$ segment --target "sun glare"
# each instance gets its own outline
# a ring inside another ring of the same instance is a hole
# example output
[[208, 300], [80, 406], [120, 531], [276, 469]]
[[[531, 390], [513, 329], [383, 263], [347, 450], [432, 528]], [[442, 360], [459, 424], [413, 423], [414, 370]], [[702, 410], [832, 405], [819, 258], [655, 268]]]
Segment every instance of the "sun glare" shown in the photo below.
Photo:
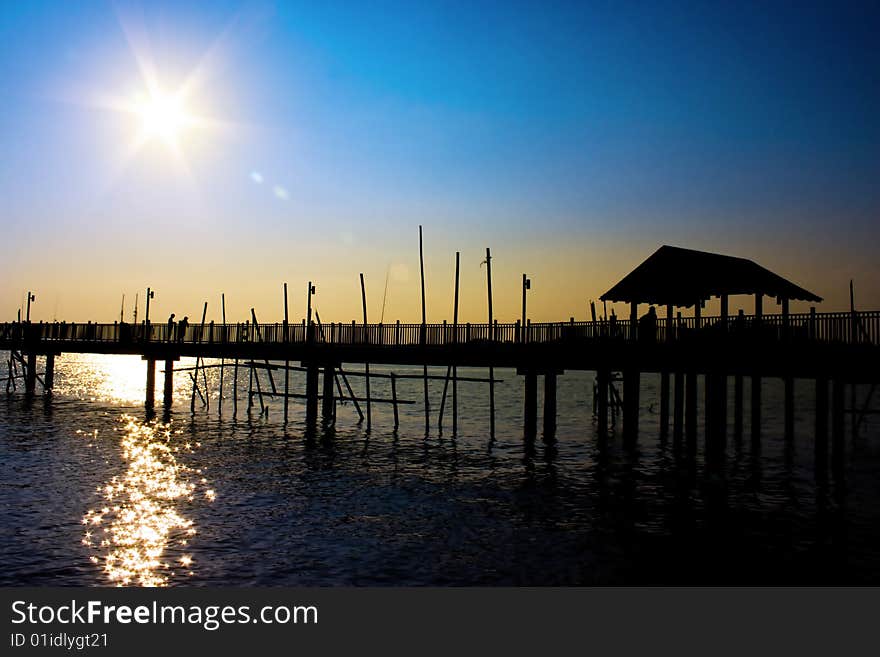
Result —
[[191, 119], [183, 103], [179, 98], [159, 93], [139, 96], [135, 101], [135, 113], [139, 117], [141, 134], [147, 139], [158, 138], [171, 143], [177, 142], [181, 136], [181, 132]]

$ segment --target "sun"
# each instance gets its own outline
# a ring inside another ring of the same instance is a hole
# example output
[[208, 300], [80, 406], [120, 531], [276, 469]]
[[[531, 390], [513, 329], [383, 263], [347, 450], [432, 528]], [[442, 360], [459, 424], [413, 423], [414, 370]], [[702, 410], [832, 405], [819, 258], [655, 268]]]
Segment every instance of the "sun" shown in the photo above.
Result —
[[133, 103], [134, 114], [139, 118], [141, 136], [145, 139], [152, 139], [157, 138], [171, 144], [176, 144], [180, 139], [184, 130], [193, 120], [182, 100], [177, 96], [164, 94], [160, 90], [151, 93], [139, 95]]

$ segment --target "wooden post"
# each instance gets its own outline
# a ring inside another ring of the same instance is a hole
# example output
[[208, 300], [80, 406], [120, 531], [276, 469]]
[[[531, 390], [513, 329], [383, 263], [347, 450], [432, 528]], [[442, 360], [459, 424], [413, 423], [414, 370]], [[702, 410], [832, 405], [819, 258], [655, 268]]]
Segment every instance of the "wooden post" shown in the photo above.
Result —
[[699, 332], [702, 327], [702, 321], [701, 317], [702, 307], [702, 300], [697, 300], [694, 306], [694, 319], [695, 331]]
[[[283, 340], [285, 344], [285, 352], [288, 351], [287, 343], [289, 339], [289, 318], [288, 295], [288, 287], [286, 281], [283, 285], [284, 303], [284, 316], [283, 331], [284, 333]], [[285, 424], [288, 422], [289, 414], [289, 369], [290, 361], [285, 359], [284, 388], [284, 397], [283, 420]]]
[[34, 394], [36, 389], [36, 382], [37, 378], [36, 373], [36, 359], [37, 355], [34, 351], [27, 352], [27, 364], [25, 374], [25, 390], [27, 394]]
[[[753, 449], [759, 446], [761, 433], [761, 410], [762, 388], [762, 380], [760, 374], [752, 375], [751, 388], [751, 436]], [[754, 339], [760, 343], [761, 338], [763, 310], [763, 296], [760, 292], [755, 294], [754, 325]]]
[[[371, 431], [371, 399], [370, 384], [369, 363], [365, 361], [365, 381], [366, 399], [367, 421], [367, 430]], [[360, 272], [360, 280], [362, 295], [362, 308], [363, 314], [364, 336], [366, 342], [367, 340], [367, 308], [365, 286], [364, 275]]]
[[306, 368], [306, 423], [309, 428], [313, 428], [317, 424], [318, 404], [318, 389], [319, 369], [316, 363], [310, 362], [305, 364]]
[[842, 473], [844, 466], [844, 428], [845, 424], [844, 413], [844, 383], [840, 378], [835, 378], [832, 382], [832, 398], [831, 402], [832, 408], [832, 445], [831, 450], [832, 470], [837, 474]]
[[684, 408], [685, 404], [684, 393], [684, 373], [680, 370], [676, 370], [674, 374], [674, 391], [673, 436], [674, 442], [680, 443], [684, 434]]
[[737, 439], [741, 439], [743, 432], [743, 377], [741, 373], [737, 372], [734, 377], [734, 434]]
[[145, 407], [149, 410], [153, 410], [155, 403], [155, 366], [156, 360], [148, 357], [147, 362], [146, 388]]
[[[457, 349], [458, 339], [459, 284], [460, 252], [456, 252], [455, 286], [453, 318], [454, 342]], [[453, 436], [457, 436], [457, 419], [458, 415], [457, 392], [457, 365], [453, 365], [452, 376], [452, 416]]]
[[623, 373], [624, 379], [624, 397], [623, 401], [624, 407], [624, 442], [629, 446], [635, 445], [638, 435], [638, 423], [640, 387], [640, 372], [635, 367], [631, 367]]
[[660, 373], [660, 438], [665, 441], [668, 436], [669, 420], [669, 407], [670, 385], [670, 376], [669, 371], [665, 370]]
[[[224, 389], [225, 357], [221, 357], [221, 363], [219, 379], [218, 413], [218, 417], [222, 416], [222, 408]], [[223, 327], [222, 331], [223, 337], [224, 351], [228, 344], [228, 330], [226, 324], [225, 301], [225, 294], [221, 293], [221, 316]]]
[[790, 338], [790, 324], [789, 301], [787, 297], [781, 298], [782, 324], [782, 337], [787, 342]]
[[44, 387], [44, 392], [51, 392], [54, 386], [55, 353], [48, 353], [46, 356]]
[[527, 441], [535, 438], [537, 431], [537, 374], [532, 370], [525, 371], [524, 388], [524, 433]]
[[720, 297], [720, 317], [721, 329], [725, 334], [728, 330], [729, 310], [729, 298], [727, 294], [722, 294]]
[[[420, 268], [421, 290], [421, 310], [422, 314], [421, 337], [420, 341], [423, 351], [426, 346], [426, 308], [425, 285], [424, 260], [423, 253], [423, 238], [422, 227], [420, 224], [419, 229], [419, 246]], [[425, 436], [428, 436], [430, 429], [430, 407], [428, 389], [428, 375], [427, 364], [423, 364], [423, 371], [424, 410], [425, 414]]]
[[324, 369], [322, 408], [322, 416], [324, 421], [329, 423], [333, 421], [335, 408], [334, 389], [334, 366], [327, 364]]
[[751, 436], [753, 447], [760, 442], [761, 433], [762, 403], [762, 379], [760, 375], [753, 375], [751, 382]]
[[173, 383], [174, 359], [168, 357], [165, 362], [164, 375], [163, 402], [163, 407], [167, 410], [171, 408], [173, 403]]
[[599, 369], [596, 373], [598, 417], [597, 417], [598, 433], [600, 440], [604, 440], [608, 432], [608, 404], [610, 372], [605, 369]]
[[697, 373], [693, 371], [687, 371], [685, 381], [685, 394], [686, 398], [685, 409], [685, 430], [688, 456], [693, 457], [696, 452], [697, 428], [697, 417], [698, 413], [697, 404]]
[[394, 422], [394, 428], [395, 432], [399, 426], [398, 403], [397, 402], [396, 379], [396, 374], [392, 372], [390, 376], [391, 376], [391, 387], [393, 408]]
[[544, 376], [545, 389], [544, 398], [543, 427], [544, 427], [543, 438], [545, 443], [553, 442], [555, 437], [557, 418], [557, 374], [554, 372], [546, 372]]
[[828, 449], [828, 379], [821, 376], [816, 378], [815, 385], [815, 455], [814, 459], [817, 475], [824, 474], [827, 467]]
[[[494, 324], [492, 300], [491, 265], [491, 259], [490, 248], [486, 247], [486, 254], [487, 276], [488, 303], [489, 337], [494, 353]], [[494, 368], [490, 364], [489, 369], [490, 413], [490, 439], [494, 441], [495, 433], [495, 408], [494, 385]]]
[[794, 436], [794, 382], [792, 376], [786, 376], [784, 379], [784, 437], [786, 441], [792, 441]]
[[634, 301], [630, 305], [630, 338], [633, 342], [638, 340], [638, 303]]

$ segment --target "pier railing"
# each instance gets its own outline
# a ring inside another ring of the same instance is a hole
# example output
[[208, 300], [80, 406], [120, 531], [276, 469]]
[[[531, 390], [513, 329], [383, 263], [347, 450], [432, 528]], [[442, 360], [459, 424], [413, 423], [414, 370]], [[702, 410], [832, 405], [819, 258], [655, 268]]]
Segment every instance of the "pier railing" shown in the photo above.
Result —
[[307, 328], [305, 321], [297, 323], [254, 324], [250, 323], [190, 325], [186, 326], [162, 324], [92, 323], [7, 323], [0, 325], [0, 342], [85, 342], [133, 344], [149, 342], [196, 344], [266, 343], [279, 344], [319, 343], [340, 345], [401, 346], [437, 346], [474, 343], [515, 343], [536, 344], [569, 341], [605, 340], [662, 342], [713, 338], [723, 335], [737, 335], [769, 341], [792, 340], [837, 343], [880, 345], [880, 311], [808, 313], [781, 315], [731, 315], [724, 320], [717, 316], [649, 320], [641, 319], [634, 324], [629, 320], [614, 317], [593, 321], [542, 323], [516, 323], [405, 324], [313, 323]]

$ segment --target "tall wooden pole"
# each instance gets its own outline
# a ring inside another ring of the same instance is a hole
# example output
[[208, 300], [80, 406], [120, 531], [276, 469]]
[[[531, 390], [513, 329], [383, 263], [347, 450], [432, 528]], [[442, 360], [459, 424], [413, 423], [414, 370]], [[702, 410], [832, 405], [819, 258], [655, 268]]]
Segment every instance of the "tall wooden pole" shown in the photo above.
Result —
[[[455, 286], [453, 319], [454, 341], [457, 345], [458, 339], [458, 321], [459, 299], [459, 281], [460, 259], [460, 252], [456, 252]], [[458, 409], [457, 402], [457, 366], [453, 364], [452, 397], [452, 416], [453, 436], [457, 435], [457, 413]]]
[[[289, 338], [289, 319], [288, 296], [288, 287], [286, 281], [283, 285], [284, 301], [284, 325], [283, 325], [285, 348], [286, 353], [288, 349], [286, 344]], [[289, 401], [289, 368], [290, 360], [285, 360], [284, 387], [284, 423], [288, 423], [289, 411], [288, 407]]]
[[[367, 430], [371, 430], [371, 403], [370, 384], [369, 363], [365, 361], [365, 379], [366, 397], [367, 419]], [[365, 334], [365, 341], [367, 337], [367, 309], [364, 277], [363, 273], [360, 273], [360, 280], [362, 295], [363, 323]]]
[[[488, 303], [489, 339], [493, 344], [495, 337], [493, 317], [492, 292], [491, 271], [491, 259], [490, 248], [486, 247], [486, 254], [487, 276]], [[495, 410], [494, 387], [494, 368], [490, 365], [489, 369], [490, 411], [490, 439], [494, 441], [495, 431]]]
[[[225, 362], [225, 356], [221, 360], [219, 389], [218, 408], [218, 416], [222, 416], [222, 410]], [[228, 333], [226, 329], [225, 297], [225, 294], [221, 293], [221, 316], [223, 327], [223, 342], [226, 343], [228, 338]]]
[[[420, 224], [419, 229], [419, 246], [421, 289], [421, 307], [422, 315], [421, 340], [421, 345], [424, 350], [426, 344], [426, 310], [425, 279], [423, 249], [423, 236], [422, 227]], [[423, 364], [423, 380], [425, 423], [425, 432], [426, 438], [430, 430], [430, 408], [428, 390], [428, 377], [427, 364]]]

